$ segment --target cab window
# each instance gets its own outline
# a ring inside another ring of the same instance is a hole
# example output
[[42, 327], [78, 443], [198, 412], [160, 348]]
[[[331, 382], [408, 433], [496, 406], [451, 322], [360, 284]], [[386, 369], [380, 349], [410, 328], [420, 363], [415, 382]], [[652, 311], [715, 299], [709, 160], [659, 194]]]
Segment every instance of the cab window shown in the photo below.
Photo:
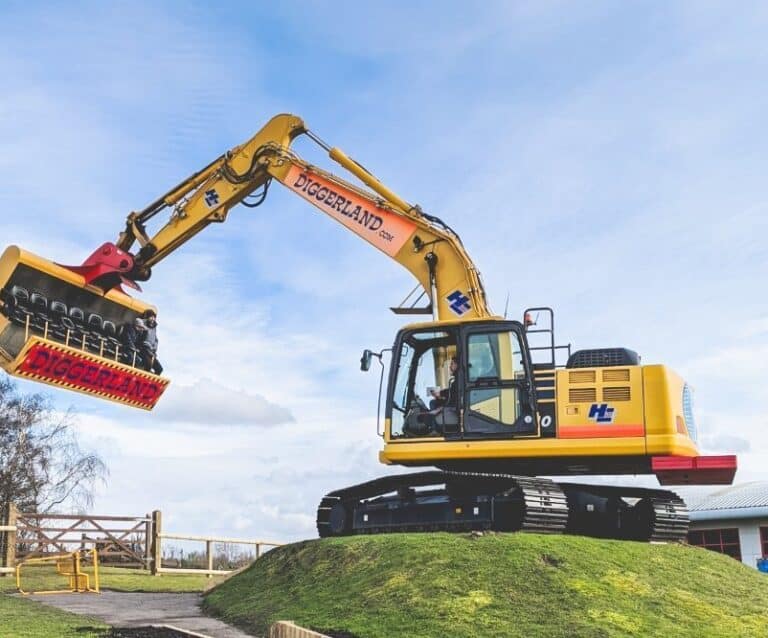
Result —
[[500, 333], [484, 333], [470, 335], [468, 341], [468, 378], [470, 382], [484, 379], [491, 380], [518, 380], [524, 378], [525, 374], [519, 337], [514, 332], [502, 332]]
[[529, 432], [535, 430], [535, 422], [531, 413], [528, 390], [525, 384], [526, 372], [520, 339], [516, 331], [504, 331], [469, 334], [467, 342], [468, 362], [466, 405], [468, 409], [465, 421], [465, 431], [469, 433], [485, 434]]
[[[392, 438], [439, 436], [444, 434], [446, 421], [453, 429], [458, 430], [458, 411], [455, 405], [448, 406], [449, 395], [456, 398], [455, 381], [451, 371], [451, 361], [456, 355], [456, 335], [451, 331], [434, 331], [412, 332], [404, 340], [399, 354], [391, 404], [391, 434]], [[448, 393], [453, 384], [454, 393]]]

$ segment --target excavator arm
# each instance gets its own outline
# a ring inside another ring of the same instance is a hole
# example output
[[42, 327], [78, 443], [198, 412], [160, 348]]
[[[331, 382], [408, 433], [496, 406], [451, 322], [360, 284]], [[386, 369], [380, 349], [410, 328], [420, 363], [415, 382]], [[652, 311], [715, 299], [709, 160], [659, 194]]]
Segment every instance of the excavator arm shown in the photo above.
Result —
[[[139, 281], [147, 280], [151, 274], [150, 268], [212, 223], [223, 223], [232, 208], [261, 187], [267, 187], [271, 178], [258, 163], [258, 152], [266, 143], [288, 148], [295, 138], [305, 132], [304, 122], [299, 118], [291, 115], [277, 115], [249, 140], [225, 153], [203, 169], [193, 174], [140, 212], [133, 212], [128, 216], [125, 229], [121, 233], [116, 244], [119, 249], [129, 253], [137, 241], [140, 247], [131, 264], [124, 267], [123, 271], [132, 278]], [[170, 217], [154, 236], [148, 237], [146, 226], [154, 217], [170, 211]]]
[[[224, 222], [232, 208], [238, 204], [255, 207], [265, 199], [271, 181], [275, 180], [399, 263], [414, 275], [427, 295], [428, 305], [424, 308], [393, 308], [397, 312], [412, 314], [423, 311], [438, 319], [458, 318], [475, 319], [490, 316], [480, 276], [457, 234], [441, 221], [402, 199], [339, 149], [330, 147], [308, 130], [303, 121], [296, 116], [283, 114], [274, 117], [247, 142], [230, 150], [202, 170], [194, 174], [142, 211], [130, 214], [116, 244], [118, 251], [131, 257], [117, 271], [128, 280], [145, 281], [151, 276], [151, 268], [210, 224]], [[291, 142], [304, 133], [325, 149], [331, 158], [374, 192], [368, 191], [306, 162], [290, 150]], [[164, 212], [169, 218], [152, 237], [145, 230], [152, 219]], [[247, 200], [258, 192], [255, 203]], [[137, 242], [140, 249], [132, 252]]]

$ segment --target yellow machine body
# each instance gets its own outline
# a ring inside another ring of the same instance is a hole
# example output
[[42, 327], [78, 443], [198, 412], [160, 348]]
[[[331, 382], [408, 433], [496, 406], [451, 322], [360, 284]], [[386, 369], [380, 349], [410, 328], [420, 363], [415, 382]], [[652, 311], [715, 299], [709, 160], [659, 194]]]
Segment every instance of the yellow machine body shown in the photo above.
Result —
[[[439, 465], [447, 461], [496, 460], [514, 464], [515, 460], [536, 459], [545, 463], [548, 458], [565, 473], [585, 470], [585, 459], [604, 457], [628, 458], [651, 455], [698, 456], [698, 451], [686, 425], [683, 406], [683, 379], [663, 365], [599, 368], [560, 369], [539, 373], [537, 377], [551, 375], [555, 378], [555, 396], [557, 437], [541, 438], [541, 423], [536, 433], [518, 438], [475, 441], [446, 441], [442, 438], [392, 438], [389, 421], [385, 425], [385, 445], [379, 458], [385, 464], [422, 465]], [[613, 418], [602, 423], [588, 417], [592, 405], [605, 406], [604, 412]], [[567, 459], [579, 456], [577, 464], [557, 463], [557, 459]]]

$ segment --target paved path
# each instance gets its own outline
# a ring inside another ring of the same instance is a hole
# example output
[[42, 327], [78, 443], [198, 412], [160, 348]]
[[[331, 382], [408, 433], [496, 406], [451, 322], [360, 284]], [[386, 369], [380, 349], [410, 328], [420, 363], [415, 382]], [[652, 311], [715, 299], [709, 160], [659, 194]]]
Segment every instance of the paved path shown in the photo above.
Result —
[[194, 593], [128, 593], [107, 591], [100, 594], [62, 594], [38, 596], [33, 595], [29, 598], [70, 612], [96, 617], [113, 626], [130, 627], [158, 624], [167, 624], [208, 635], [214, 638], [250, 638], [249, 634], [243, 632], [218, 620], [203, 615], [200, 606], [202, 595]]

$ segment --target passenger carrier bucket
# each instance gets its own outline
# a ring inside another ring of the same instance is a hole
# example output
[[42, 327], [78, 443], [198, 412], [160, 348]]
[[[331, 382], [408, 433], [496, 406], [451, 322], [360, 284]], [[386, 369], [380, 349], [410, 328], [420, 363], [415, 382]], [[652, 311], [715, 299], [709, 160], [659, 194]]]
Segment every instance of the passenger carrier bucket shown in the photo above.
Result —
[[10, 374], [149, 410], [156, 404], [170, 380], [144, 370], [137, 352], [128, 349], [121, 340], [121, 327], [130, 322], [152, 307], [117, 290], [105, 293], [97, 287], [86, 284], [83, 276], [14, 246], [9, 246], [0, 258], [0, 366]]

